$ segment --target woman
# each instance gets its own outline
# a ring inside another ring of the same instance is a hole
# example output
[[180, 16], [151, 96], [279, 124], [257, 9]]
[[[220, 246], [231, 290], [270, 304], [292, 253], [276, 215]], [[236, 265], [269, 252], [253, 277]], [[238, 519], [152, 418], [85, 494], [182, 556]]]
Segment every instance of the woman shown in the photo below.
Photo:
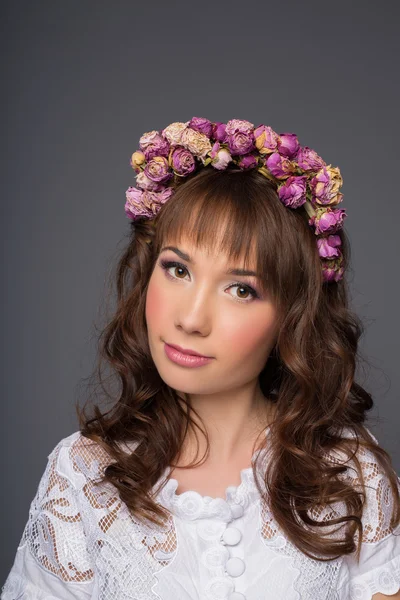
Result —
[[196, 117], [143, 135], [130, 163], [137, 174], [137, 188], [129, 187], [124, 211], [131, 220], [131, 235], [117, 269], [118, 305], [101, 338], [101, 355], [121, 387], [108, 393], [112, 406], [102, 411], [96, 404], [92, 416], [78, 409], [81, 429], [59, 442], [50, 454], [2, 598], [197, 599], [368, 599], [400, 598], [400, 482], [388, 455], [365, 425], [366, 413], [374, 405], [371, 396], [354, 380], [362, 322], [349, 310], [346, 276], [349, 264], [349, 244], [342, 225], [347, 213], [340, 208], [342, 180], [339, 169], [326, 164], [312, 149], [300, 145], [295, 134], [278, 134], [269, 127], [235, 119], [223, 124]]

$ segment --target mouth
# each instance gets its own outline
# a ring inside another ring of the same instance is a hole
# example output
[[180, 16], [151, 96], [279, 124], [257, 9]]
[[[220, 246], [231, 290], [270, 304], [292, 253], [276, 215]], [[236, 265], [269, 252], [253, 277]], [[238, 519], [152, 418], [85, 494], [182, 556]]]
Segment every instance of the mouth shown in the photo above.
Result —
[[201, 357], [202, 358], [214, 358], [206, 355], [203, 355], [191, 349], [183, 348], [177, 345], [164, 342], [165, 343], [169, 346], [177, 350], [181, 353], [185, 355]]

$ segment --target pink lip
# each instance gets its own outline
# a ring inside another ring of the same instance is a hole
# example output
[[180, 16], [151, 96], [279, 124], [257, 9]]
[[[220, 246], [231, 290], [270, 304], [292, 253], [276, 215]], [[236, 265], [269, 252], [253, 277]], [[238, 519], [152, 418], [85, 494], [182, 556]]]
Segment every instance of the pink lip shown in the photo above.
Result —
[[196, 355], [192, 355], [180, 352], [179, 350], [172, 346], [164, 342], [164, 350], [167, 357], [173, 362], [181, 366], [186, 367], [199, 367], [207, 364], [213, 360], [213, 358]]
[[204, 358], [213, 358], [203, 355], [202, 355], [193, 350], [180, 347], [181, 346], [171, 344], [167, 344], [171, 347], [174, 348], [180, 352], [180, 353], [193, 356], [198, 356]]

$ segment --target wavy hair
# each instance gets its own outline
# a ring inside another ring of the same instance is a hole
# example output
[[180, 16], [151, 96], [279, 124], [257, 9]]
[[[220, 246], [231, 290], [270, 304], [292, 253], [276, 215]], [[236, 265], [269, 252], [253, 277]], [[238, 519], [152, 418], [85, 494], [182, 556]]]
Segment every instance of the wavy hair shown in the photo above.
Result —
[[[246, 264], [255, 241], [257, 260], [256, 269], [278, 308], [279, 330], [277, 341], [259, 377], [260, 387], [267, 400], [274, 403], [274, 418], [262, 448], [267, 446], [270, 457], [263, 482], [258, 479], [256, 464], [252, 465], [257, 486], [278, 524], [293, 544], [312, 559], [325, 560], [360, 551], [363, 527], [361, 519], [366, 495], [346, 475], [346, 464], [330, 460], [331, 452], [337, 450], [355, 463], [359, 481], [364, 484], [362, 468], [356, 454], [360, 445], [372, 452], [389, 480], [395, 502], [392, 525], [398, 525], [400, 518], [400, 504], [397, 478], [390, 456], [377, 442], [365, 425], [366, 414], [374, 405], [372, 397], [354, 378], [359, 355], [358, 344], [363, 331], [362, 320], [349, 309], [346, 275], [340, 282], [323, 282], [320, 260], [314, 232], [308, 224], [308, 215], [302, 207], [292, 211], [282, 204], [272, 183], [256, 170], [243, 171], [231, 167], [222, 172], [207, 166], [187, 177], [174, 179], [175, 192], [153, 220], [132, 222], [128, 240], [119, 256], [112, 282], [116, 282], [116, 306], [99, 335], [97, 368], [91, 377], [99, 381], [103, 396], [112, 404], [107, 410], [90, 401], [91, 414], [76, 405], [81, 434], [102, 446], [110, 458], [99, 483], [107, 481], [113, 484], [132, 515], [162, 527], [170, 512], [156, 502], [151, 492], [167, 468], [177, 465], [188, 429], [198, 427], [191, 415], [192, 408], [186, 394], [182, 398], [161, 379], [150, 353], [145, 316], [145, 306], [148, 284], [161, 248], [168, 241], [178, 243], [183, 238], [197, 246], [224, 252], [231, 260], [243, 257]], [[340, 501], [346, 505], [346, 517], [332, 511], [333, 518], [322, 522], [312, 516], [320, 505], [328, 506]], [[340, 229], [345, 273], [349, 270], [350, 246], [344, 229]], [[335, 525], [344, 534], [327, 539], [325, 528]], [[120, 445], [136, 443], [134, 451], [127, 453]], [[116, 389], [107, 389], [108, 382], [117, 383]], [[343, 436], [344, 428], [353, 432], [350, 437]], [[206, 427], [200, 429], [208, 440]], [[220, 238], [221, 226], [225, 234]]]

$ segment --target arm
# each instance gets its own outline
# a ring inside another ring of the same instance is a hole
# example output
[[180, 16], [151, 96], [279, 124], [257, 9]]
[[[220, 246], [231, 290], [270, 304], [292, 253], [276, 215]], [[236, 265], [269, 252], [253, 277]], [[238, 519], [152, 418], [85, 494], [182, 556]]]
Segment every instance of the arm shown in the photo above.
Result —
[[[91, 597], [94, 576], [79, 505], [78, 496], [73, 480], [73, 468], [69, 463], [68, 445], [64, 444], [62, 439], [49, 456], [46, 468], [42, 476], [35, 496], [30, 506], [29, 515], [15, 558], [14, 563], [2, 591], [1, 600], [12, 600], [17, 597], [26, 600], [33, 597], [37, 600], [44, 600], [49, 597], [59, 600], [85, 600]], [[63, 469], [58, 468], [62, 459]]]

